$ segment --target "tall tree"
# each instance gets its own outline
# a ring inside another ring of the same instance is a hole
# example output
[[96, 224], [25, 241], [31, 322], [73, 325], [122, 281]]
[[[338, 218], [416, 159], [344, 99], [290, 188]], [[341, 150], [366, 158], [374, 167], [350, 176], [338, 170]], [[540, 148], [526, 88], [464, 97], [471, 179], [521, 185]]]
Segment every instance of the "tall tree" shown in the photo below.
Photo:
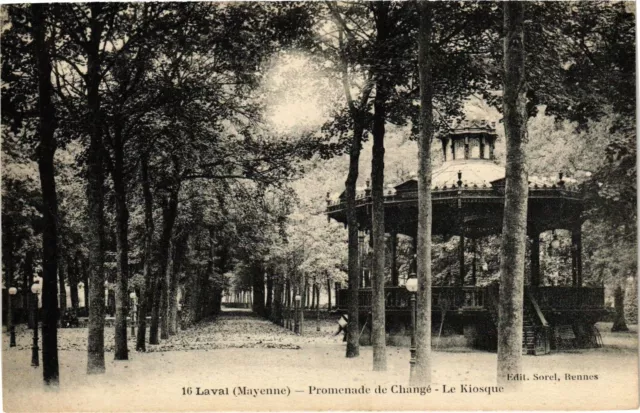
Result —
[[355, 100], [352, 96], [352, 88], [349, 75], [349, 64], [347, 48], [343, 41], [343, 30], [340, 28], [340, 74], [343, 88], [349, 111], [353, 124], [353, 130], [349, 147], [349, 168], [347, 178], [345, 182], [345, 193], [347, 208], [348, 242], [348, 284], [349, 292], [347, 337], [346, 358], [359, 357], [359, 311], [358, 294], [361, 270], [359, 262], [358, 229], [358, 223], [356, 207], [356, 186], [359, 173], [359, 163], [363, 137], [365, 133], [368, 119], [368, 102], [374, 84], [369, 80], [361, 92], [359, 100]]
[[42, 306], [43, 310], [42, 337], [43, 375], [45, 384], [53, 386], [59, 386], [59, 369], [57, 339], [58, 308], [57, 303], [57, 285], [58, 249], [57, 216], [58, 207], [54, 169], [54, 156], [56, 149], [55, 131], [57, 126], [55, 109], [52, 99], [52, 86], [51, 82], [52, 70], [49, 48], [47, 44], [46, 34], [48, 29], [47, 16], [51, 6], [34, 3], [31, 7], [32, 17], [33, 52], [36, 61], [38, 92], [38, 109], [39, 119], [38, 128], [39, 142], [37, 150], [37, 154], [43, 200], [43, 266]]
[[349, 158], [349, 166], [345, 183], [345, 195], [348, 232], [348, 314], [346, 358], [359, 357], [359, 345], [360, 329], [358, 291], [360, 286], [361, 270], [359, 259], [358, 234], [359, 228], [356, 209], [356, 191], [359, 174], [359, 165], [362, 143], [366, 139], [371, 120], [369, 100], [374, 86], [371, 65], [364, 64], [368, 52], [371, 24], [367, 9], [360, 4], [345, 4], [326, 2], [326, 6], [338, 34], [337, 38], [331, 35], [332, 29], [325, 33], [321, 31], [318, 37], [322, 40], [319, 53], [334, 64], [343, 91], [346, 104], [346, 111], [342, 112], [332, 120], [331, 133], [348, 136], [346, 142]]
[[[105, 306], [104, 289], [105, 273], [104, 269], [105, 255], [105, 235], [104, 190], [105, 179], [104, 166], [104, 153], [102, 135], [102, 117], [100, 93], [100, 86], [102, 73], [101, 56], [101, 46], [104, 27], [104, 5], [99, 3], [93, 3], [89, 5], [88, 36], [85, 49], [87, 57], [87, 72], [86, 76], [87, 96], [87, 105], [93, 120], [90, 127], [89, 136], [90, 141], [87, 153], [87, 176], [88, 182], [87, 189], [88, 213], [91, 223], [89, 233], [89, 261], [91, 269], [91, 278], [89, 288], [89, 296], [91, 304], [89, 314], [88, 357], [87, 371], [89, 374], [104, 373], [105, 369], [104, 352], [104, 318]], [[77, 10], [71, 10], [75, 14]]]
[[504, 92], [503, 103], [507, 153], [506, 166], [506, 180], [504, 218], [502, 232], [500, 272], [500, 294], [498, 336], [498, 382], [508, 386], [517, 385], [517, 381], [507, 380], [508, 375], [522, 373], [522, 343], [524, 288], [524, 272], [526, 245], [528, 179], [525, 148], [528, 116], [526, 95], [527, 91], [526, 77], [524, 33], [524, 3], [510, 1], [503, 4], [504, 22]]
[[374, 111], [372, 128], [373, 148], [371, 175], [372, 218], [371, 233], [373, 244], [372, 283], [372, 329], [373, 351], [373, 371], [383, 371], [387, 369], [386, 350], [386, 333], [385, 296], [384, 288], [385, 282], [385, 250], [386, 246], [385, 237], [384, 208], [384, 147], [385, 125], [387, 118], [387, 105], [390, 93], [389, 73], [384, 68], [384, 63], [389, 57], [388, 45], [390, 28], [389, 3], [372, 3], [376, 32], [377, 56], [381, 63], [381, 67], [374, 76], [375, 86]]
[[418, 188], [418, 211], [417, 270], [418, 282], [416, 340], [416, 369], [412, 384], [423, 385], [429, 383], [431, 379], [431, 289], [432, 285], [431, 262], [431, 238], [432, 226], [431, 179], [432, 170], [431, 159], [431, 144], [433, 136], [433, 118], [432, 31], [433, 23], [432, 5], [427, 1], [418, 1], [419, 16], [418, 55], [418, 65], [420, 84], [420, 122]]
[[144, 237], [143, 241], [144, 257], [143, 272], [144, 282], [144, 286], [140, 294], [139, 314], [138, 325], [138, 333], [136, 339], [136, 351], [146, 351], [146, 316], [149, 311], [151, 302], [153, 298], [151, 294], [153, 290], [152, 283], [155, 282], [152, 276], [152, 253], [154, 228], [153, 209], [153, 201], [149, 176], [148, 153], [143, 152], [141, 156], [140, 168], [143, 197], [144, 217]]
[[158, 317], [162, 311], [162, 322], [160, 326], [160, 338], [164, 339], [168, 339], [168, 316], [170, 313], [169, 299], [170, 295], [170, 280], [171, 276], [169, 269], [171, 258], [171, 241], [173, 237], [175, 224], [178, 212], [178, 205], [181, 182], [176, 178], [180, 173], [180, 160], [175, 154], [172, 156], [173, 172], [173, 178], [170, 184], [169, 190], [162, 203], [163, 221], [159, 249], [160, 263], [156, 286], [155, 298], [156, 300], [152, 320], [150, 339], [154, 336], [154, 327], [158, 327]]

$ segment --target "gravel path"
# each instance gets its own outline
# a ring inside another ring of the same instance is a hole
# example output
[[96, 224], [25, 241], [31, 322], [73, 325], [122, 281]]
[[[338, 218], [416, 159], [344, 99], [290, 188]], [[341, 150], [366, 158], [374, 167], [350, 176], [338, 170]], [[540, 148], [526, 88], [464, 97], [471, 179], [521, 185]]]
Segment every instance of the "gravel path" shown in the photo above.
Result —
[[[306, 320], [303, 336], [296, 335], [291, 331], [255, 315], [247, 310], [234, 309], [223, 312], [216, 317], [201, 322], [190, 328], [183, 330], [166, 340], [161, 340], [159, 345], [148, 345], [147, 352], [221, 349], [230, 348], [267, 348], [297, 350], [306, 344], [322, 342], [329, 343], [340, 343], [342, 336], [334, 337], [337, 325], [333, 318], [319, 321], [320, 331], [316, 331], [316, 320]], [[67, 328], [58, 330], [59, 349], [86, 351], [87, 337], [88, 332], [87, 328]], [[17, 350], [30, 350], [32, 343], [32, 331], [22, 324], [16, 327], [16, 336]], [[112, 352], [114, 347], [114, 327], [105, 327], [105, 352]], [[129, 348], [135, 348], [135, 338], [128, 334]]]
[[[248, 313], [224, 313], [215, 320], [209, 320], [172, 338], [148, 353], [131, 352], [129, 361], [114, 361], [111, 354], [106, 355], [106, 373], [101, 375], [86, 375], [85, 329], [61, 330], [66, 348], [60, 351], [60, 390], [54, 393], [43, 390], [41, 369], [30, 368], [30, 352], [25, 344], [28, 334], [19, 335], [21, 347], [9, 348], [7, 335], [3, 334], [2, 346], [4, 411], [57, 412], [94, 411], [195, 411], [388, 410], [412, 410], [555, 409], [603, 410], [635, 407], [637, 403], [638, 372], [637, 337], [635, 333], [611, 333], [602, 328], [606, 348], [524, 358], [524, 374], [598, 375], [598, 381], [526, 381], [522, 394], [461, 393], [462, 386], [495, 386], [496, 354], [485, 352], [433, 352], [432, 388], [441, 390], [423, 395], [391, 392], [408, 386], [409, 352], [405, 347], [387, 347], [388, 371], [372, 372], [372, 347], [361, 347], [360, 357], [345, 359], [341, 336], [334, 337], [335, 325], [332, 320], [323, 321], [318, 333], [313, 322], [307, 324], [307, 335], [301, 337]], [[343, 396], [311, 395], [311, 389], [359, 388], [363, 386], [370, 389], [372, 394]], [[285, 388], [292, 392], [287, 396], [233, 396], [235, 388], [262, 389]], [[230, 395], [196, 396], [197, 389], [226, 389]], [[455, 395], [441, 393], [444, 386], [458, 389]], [[379, 385], [389, 391], [385, 395], [373, 392]], [[194, 395], [185, 395], [190, 388]]]

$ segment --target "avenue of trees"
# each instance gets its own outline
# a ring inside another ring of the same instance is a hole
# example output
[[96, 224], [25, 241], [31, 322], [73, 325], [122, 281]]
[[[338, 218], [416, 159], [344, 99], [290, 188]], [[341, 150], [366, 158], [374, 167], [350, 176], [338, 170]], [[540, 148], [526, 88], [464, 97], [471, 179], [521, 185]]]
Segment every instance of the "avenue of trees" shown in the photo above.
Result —
[[[263, 63], [276, 51], [304, 43], [313, 21], [311, 9], [295, 4], [247, 4], [230, 7], [212, 4], [75, 4], [11, 6], [5, 10], [7, 22], [3, 39], [3, 118], [5, 137], [4, 153], [14, 153], [23, 168], [32, 168], [37, 163], [41, 185], [41, 195], [25, 199], [20, 187], [4, 186], [5, 200], [16, 196], [16, 214], [28, 200], [36, 211], [15, 224], [33, 228], [29, 234], [3, 230], [6, 269], [15, 267], [22, 243], [41, 263], [43, 283], [43, 369], [45, 382], [55, 384], [58, 380], [56, 338], [58, 285], [72, 284], [72, 291], [83, 274], [89, 294], [88, 373], [99, 373], [105, 370], [104, 349], [105, 284], [113, 289], [115, 313], [115, 359], [128, 359], [126, 318], [130, 290], [138, 291], [140, 314], [151, 314], [147, 341], [152, 344], [176, 331], [175, 309], [178, 284], [186, 285], [185, 304], [188, 321], [195, 322], [213, 311], [222, 291], [222, 277], [241, 248], [252, 251], [287, 214], [287, 189], [282, 185], [296, 175], [296, 160], [311, 157], [316, 151], [332, 151], [313, 136], [276, 138], [261, 121], [261, 100], [256, 93]], [[145, 350], [146, 317], [140, 317], [137, 350]], [[73, 152], [74, 163], [64, 166], [57, 157]], [[130, 269], [142, 269], [142, 277], [130, 279]], [[40, 237], [42, 247], [38, 249], [28, 236]]]
[[[360, 280], [358, 228], [355, 209], [358, 188], [370, 179], [372, 200], [371, 244], [373, 370], [387, 370], [384, 287], [389, 278], [388, 247], [384, 229], [384, 190], [389, 181], [407, 179], [406, 163], [418, 171], [419, 205], [416, 268], [417, 279], [417, 385], [431, 381], [431, 286], [447, 282], [447, 266], [455, 260], [455, 241], [431, 237], [431, 172], [438, 159], [431, 149], [436, 136], [467, 115], [470, 97], [483, 103], [499, 125], [507, 174], [504, 234], [477, 246], [489, 269], [479, 282], [500, 278], [497, 379], [521, 370], [522, 306], [525, 277], [527, 176], [565, 173], [581, 183], [587, 196], [584, 248], [585, 284], [606, 285], [615, 290], [616, 329], [626, 329], [624, 303], [634, 299], [636, 266], [635, 12], [627, 3], [420, 2], [115, 3], [14, 5], [3, 8], [2, 65], [3, 180], [2, 229], [4, 287], [20, 286], [26, 304], [35, 273], [42, 277], [43, 372], [45, 384], [58, 385], [57, 328], [69, 285], [72, 307], [78, 309], [80, 291], [89, 310], [87, 374], [104, 373], [104, 313], [115, 310], [115, 360], [128, 359], [127, 319], [132, 291], [138, 298], [136, 350], [140, 351], [219, 311], [223, 295], [252, 290], [253, 311], [280, 323], [295, 294], [318, 307], [322, 290], [330, 302], [335, 282], [349, 287], [349, 320], [345, 357], [359, 357], [358, 291]], [[328, 110], [319, 124], [282, 131], [268, 123], [267, 73], [276, 56], [299, 52], [323, 77], [314, 80]], [[326, 194], [346, 192], [348, 229], [325, 219]], [[552, 283], [562, 284], [564, 262], [549, 253], [541, 258]], [[398, 247], [403, 278], [410, 274], [411, 241], [401, 239]], [[571, 242], [560, 232], [561, 248], [570, 248]]]

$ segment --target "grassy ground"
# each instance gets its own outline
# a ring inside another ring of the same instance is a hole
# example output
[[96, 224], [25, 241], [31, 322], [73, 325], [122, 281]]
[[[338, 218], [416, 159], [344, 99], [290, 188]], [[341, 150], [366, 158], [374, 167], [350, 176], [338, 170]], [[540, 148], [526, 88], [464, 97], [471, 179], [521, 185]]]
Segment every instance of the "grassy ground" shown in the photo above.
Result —
[[[3, 334], [3, 390], [5, 411], [138, 411], [215, 410], [307, 410], [324, 409], [339, 410], [510, 409], [520, 408], [553, 409], [598, 409], [632, 408], [636, 406], [638, 388], [637, 327], [628, 333], [610, 333], [610, 324], [599, 325], [605, 348], [524, 357], [524, 371], [532, 381], [523, 382], [521, 391], [513, 394], [462, 393], [462, 385], [495, 386], [496, 354], [474, 351], [467, 352], [435, 351], [433, 357], [433, 385], [430, 393], [418, 394], [390, 393], [408, 385], [409, 365], [409, 349], [402, 347], [387, 347], [388, 371], [372, 372], [372, 347], [362, 347], [360, 357], [346, 360], [341, 336], [334, 337], [336, 326], [332, 320], [322, 321], [318, 333], [314, 322], [306, 321], [304, 337], [297, 336], [285, 329], [245, 313], [223, 316], [183, 332], [144, 354], [131, 352], [130, 360], [117, 362], [107, 353], [107, 372], [103, 375], [86, 376], [86, 329], [60, 330], [60, 365], [61, 383], [59, 392], [43, 391], [41, 369], [30, 368], [30, 332], [18, 329], [18, 348], [8, 348], [8, 338]], [[367, 387], [373, 394], [335, 396], [310, 393], [310, 386], [318, 388]], [[233, 396], [233, 389], [239, 386], [253, 388], [286, 388], [290, 395]], [[227, 389], [230, 395], [196, 396], [197, 389]], [[565, 374], [598, 376], [598, 380], [565, 380]], [[561, 380], [534, 381], [533, 374], [557, 375]], [[443, 385], [455, 389], [456, 393], [443, 394]], [[113, 341], [111, 329], [105, 333], [107, 344]], [[386, 394], [374, 393], [377, 386], [387, 390]]]

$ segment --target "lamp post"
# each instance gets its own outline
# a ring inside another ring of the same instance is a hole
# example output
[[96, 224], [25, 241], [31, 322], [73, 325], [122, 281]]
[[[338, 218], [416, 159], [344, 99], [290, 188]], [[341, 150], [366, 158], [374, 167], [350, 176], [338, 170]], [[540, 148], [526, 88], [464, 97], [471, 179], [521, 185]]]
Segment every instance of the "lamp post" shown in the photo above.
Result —
[[130, 301], [130, 308], [131, 330], [131, 335], [135, 337], [135, 327], [136, 305], [136, 294], [133, 290], [129, 295]]
[[418, 281], [415, 273], [412, 273], [404, 286], [410, 294], [411, 320], [411, 336], [410, 359], [410, 384], [414, 384], [415, 380], [416, 348], [416, 294], [418, 287]]
[[13, 304], [14, 299], [12, 298], [17, 294], [17, 290], [15, 287], [11, 287], [8, 289], [9, 297], [9, 306], [11, 310], [8, 315], [8, 320], [10, 331], [10, 347], [16, 347], [15, 330], [13, 312]]
[[300, 334], [300, 313], [299, 315], [300, 309], [301, 298], [300, 294], [296, 294], [295, 298], [294, 317], [294, 333], [299, 334]]
[[33, 293], [31, 306], [32, 310], [33, 324], [33, 334], [32, 355], [32, 359], [31, 364], [34, 368], [39, 366], [38, 343], [38, 316], [37, 312], [38, 304], [38, 295], [41, 289], [41, 285], [38, 283], [34, 283], [31, 287], [31, 292]]

